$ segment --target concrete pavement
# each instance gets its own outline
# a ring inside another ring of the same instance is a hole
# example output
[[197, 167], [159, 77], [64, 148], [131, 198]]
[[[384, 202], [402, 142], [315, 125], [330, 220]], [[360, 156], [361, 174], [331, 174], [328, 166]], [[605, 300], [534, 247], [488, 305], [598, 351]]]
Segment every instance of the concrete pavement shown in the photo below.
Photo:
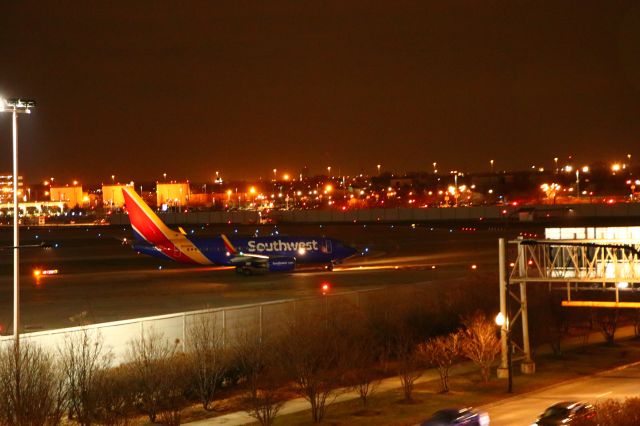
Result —
[[581, 378], [573, 380], [549, 387], [545, 389], [519, 395], [480, 407], [479, 408], [488, 412], [490, 416], [492, 426], [506, 426], [529, 425], [549, 406], [562, 401], [586, 401], [592, 403], [611, 398], [622, 399], [640, 395], [640, 362]]

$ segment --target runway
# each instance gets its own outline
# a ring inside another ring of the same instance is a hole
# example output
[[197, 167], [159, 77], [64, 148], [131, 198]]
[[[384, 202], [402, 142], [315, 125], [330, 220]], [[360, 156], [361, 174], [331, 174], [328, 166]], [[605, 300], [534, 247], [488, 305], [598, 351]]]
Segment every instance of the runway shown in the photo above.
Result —
[[[233, 270], [223, 267], [193, 267], [167, 262], [137, 254], [121, 242], [123, 238], [132, 239], [127, 227], [86, 227], [70, 229], [33, 228], [21, 230], [21, 244], [36, 244], [43, 241], [53, 245], [51, 249], [30, 248], [21, 250], [21, 310], [24, 331], [33, 331], [78, 325], [78, 318], [93, 323], [201, 309], [251, 303], [318, 294], [322, 283], [330, 283], [333, 292], [421, 282], [440, 282], [476, 275], [495, 275], [497, 270], [497, 238], [504, 236], [512, 238], [519, 234], [519, 229], [470, 231], [457, 228], [433, 228], [417, 225], [336, 225], [330, 226], [308, 225], [278, 226], [279, 235], [324, 235], [337, 238], [356, 247], [365, 254], [348, 260], [331, 272], [316, 268], [306, 269], [286, 274], [270, 274], [248, 277], [236, 275]], [[0, 280], [0, 324], [5, 334], [11, 332], [13, 287], [11, 250], [2, 250], [0, 258], [2, 273]], [[273, 226], [226, 226], [184, 228], [187, 232], [203, 236], [215, 236], [221, 233], [251, 235], [257, 231], [261, 236], [275, 231]], [[58, 274], [36, 278], [31, 274], [35, 268], [58, 270]], [[11, 233], [8, 228], [0, 231], [2, 246], [10, 246]]]

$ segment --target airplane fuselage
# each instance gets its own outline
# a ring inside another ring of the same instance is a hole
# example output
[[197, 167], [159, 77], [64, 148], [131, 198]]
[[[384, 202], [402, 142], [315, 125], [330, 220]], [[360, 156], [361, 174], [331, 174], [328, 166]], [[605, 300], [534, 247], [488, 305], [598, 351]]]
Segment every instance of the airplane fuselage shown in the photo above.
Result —
[[[355, 250], [334, 239], [322, 237], [303, 237], [270, 236], [266, 237], [228, 237], [239, 254], [273, 257], [292, 258], [299, 264], [325, 264], [340, 261], [355, 254]], [[154, 244], [139, 242], [133, 244], [133, 249], [140, 253], [183, 263], [210, 265], [234, 265], [232, 253], [229, 252], [222, 239], [218, 237], [210, 238], [202, 238], [185, 236], [177, 240], [168, 240], [164, 243]]]

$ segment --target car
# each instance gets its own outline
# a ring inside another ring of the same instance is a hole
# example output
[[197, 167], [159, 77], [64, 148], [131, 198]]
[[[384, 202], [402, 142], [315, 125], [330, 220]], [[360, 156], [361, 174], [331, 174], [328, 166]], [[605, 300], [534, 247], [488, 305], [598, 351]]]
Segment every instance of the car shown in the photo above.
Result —
[[421, 423], [420, 426], [448, 426], [452, 425], [461, 426], [485, 426], [489, 425], [489, 415], [485, 412], [480, 412], [470, 408], [451, 408], [437, 411], [430, 417]]
[[588, 420], [595, 419], [596, 415], [594, 407], [590, 404], [584, 402], [564, 401], [555, 404], [547, 408], [531, 426], [564, 425], [569, 425]]

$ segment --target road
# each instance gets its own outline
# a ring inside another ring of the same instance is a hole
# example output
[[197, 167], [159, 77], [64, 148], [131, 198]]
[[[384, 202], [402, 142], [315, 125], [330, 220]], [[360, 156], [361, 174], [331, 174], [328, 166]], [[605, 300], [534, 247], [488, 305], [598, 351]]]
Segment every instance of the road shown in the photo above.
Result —
[[637, 397], [639, 393], [640, 373], [640, 365], [633, 366], [601, 373], [581, 379], [575, 380], [539, 391], [517, 396], [503, 401], [479, 408], [489, 412], [492, 426], [506, 426], [529, 425], [549, 406], [561, 401], [586, 401], [594, 403], [600, 400], [612, 398], [621, 399], [632, 396]]
[[[324, 235], [338, 238], [368, 253], [350, 260], [333, 272], [312, 269], [288, 274], [271, 274], [249, 277], [239, 276], [227, 268], [187, 266], [164, 261], [137, 254], [120, 242], [124, 237], [131, 238], [129, 227], [81, 227], [74, 229], [34, 228], [21, 230], [21, 244], [34, 244], [44, 241], [53, 245], [53, 249], [24, 249], [21, 254], [21, 299], [23, 330], [34, 331], [76, 325], [71, 319], [83, 314], [89, 322], [102, 322], [206, 308], [251, 303], [317, 294], [322, 283], [329, 282], [335, 291], [362, 289], [398, 284], [437, 282], [485, 274], [495, 274], [497, 269], [497, 239], [502, 236], [515, 237], [519, 230], [470, 230], [458, 228], [432, 228], [421, 225], [313, 225], [278, 226], [279, 235]], [[5, 333], [10, 332], [12, 313], [12, 250], [1, 250], [0, 255], [0, 325]], [[257, 230], [261, 236], [274, 231], [272, 226], [221, 226], [184, 227], [191, 234], [213, 237], [222, 233], [251, 235]], [[34, 268], [56, 268], [60, 274], [36, 279], [32, 273]], [[0, 245], [11, 245], [11, 229], [1, 229]]]

